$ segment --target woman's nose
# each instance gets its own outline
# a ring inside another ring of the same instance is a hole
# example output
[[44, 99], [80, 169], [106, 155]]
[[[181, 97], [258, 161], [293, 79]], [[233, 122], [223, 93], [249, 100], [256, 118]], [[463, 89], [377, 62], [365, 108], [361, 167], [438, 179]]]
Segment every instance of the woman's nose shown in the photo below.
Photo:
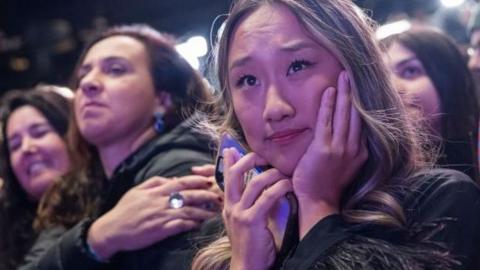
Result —
[[21, 152], [25, 154], [28, 154], [33, 153], [37, 151], [37, 146], [34, 140], [34, 139], [28, 137], [24, 137], [21, 144]]
[[88, 80], [90, 81], [85, 81], [80, 84], [80, 88], [83, 93], [87, 96], [90, 96], [98, 94], [102, 89], [101, 83], [96, 80]]
[[267, 89], [265, 104], [264, 112], [263, 116], [266, 121], [280, 121], [291, 116], [296, 112], [294, 108], [279, 87], [275, 86], [270, 86], [268, 90]]

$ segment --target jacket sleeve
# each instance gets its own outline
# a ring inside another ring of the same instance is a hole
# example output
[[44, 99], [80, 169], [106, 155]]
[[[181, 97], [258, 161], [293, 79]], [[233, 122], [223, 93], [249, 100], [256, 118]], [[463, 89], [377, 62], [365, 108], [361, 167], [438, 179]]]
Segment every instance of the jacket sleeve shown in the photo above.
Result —
[[444, 243], [455, 258], [463, 264], [457, 269], [480, 269], [480, 229], [480, 190], [476, 183], [462, 173], [450, 169], [443, 174], [424, 189], [417, 193], [418, 205], [413, 210], [413, 220], [418, 223], [426, 224], [439, 222], [444, 224], [443, 229], [432, 236], [431, 240]]
[[[83, 220], [75, 226], [64, 233], [55, 241], [54, 239], [45, 237], [40, 237], [35, 244], [29, 254], [29, 260], [26, 265], [20, 267], [19, 270], [72, 270], [89, 269], [93, 270], [102, 268], [105, 264], [98, 262], [90, 255], [86, 249], [85, 238], [85, 233], [91, 224], [91, 220]], [[34, 254], [35, 251], [39, 251], [39, 253]]]
[[210, 152], [202, 151], [199, 149], [173, 149], [167, 153], [157, 156], [149, 162], [149, 166], [146, 168], [143, 176], [139, 177], [136, 179], [137, 184], [153, 176], [172, 177], [177, 177], [189, 175], [191, 174], [191, 167], [207, 164], [213, 164], [212, 154]]
[[36, 240], [31, 248], [25, 256], [22, 265], [18, 267], [18, 270], [22, 270], [35, 269], [36, 262], [52, 247], [65, 232], [67, 230], [63, 226], [59, 226], [53, 228], [42, 231]]

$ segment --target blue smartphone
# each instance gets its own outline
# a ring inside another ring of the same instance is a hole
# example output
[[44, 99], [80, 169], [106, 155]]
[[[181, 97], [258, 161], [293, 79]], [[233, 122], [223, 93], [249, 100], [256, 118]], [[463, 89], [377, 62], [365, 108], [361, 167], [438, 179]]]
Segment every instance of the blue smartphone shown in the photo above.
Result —
[[[223, 150], [227, 148], [232, 148], [232, 147], [236, 149], [240, 155], [242, 157], [247, 154], [247, 150], [236, 140], [230, 135], [226, 133], [222, 136], [218, 150], [216, 161], [215, 174], [215, 178], [217, 183], [222, 190], [224, 190], [224, 178], [223, 174], [224, 170], [223, 159]], [[246, 174], [244, 178], [245, 184], [253, 177], [264, 171], [259, 167], [255, 167]]]

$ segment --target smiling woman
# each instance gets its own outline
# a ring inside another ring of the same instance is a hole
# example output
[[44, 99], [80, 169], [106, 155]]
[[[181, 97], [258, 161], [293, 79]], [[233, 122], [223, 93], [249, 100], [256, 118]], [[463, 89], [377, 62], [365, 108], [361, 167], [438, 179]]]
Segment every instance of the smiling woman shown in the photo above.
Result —
[[5, 180], [0, 203], [0, 269], [14, 269], [22, 260], [36, 236], [32, 225], [37, 205], [42, 196], [52, 184], [69, 170], [70, 166], [69, 155], [64, 137], [68, 126], [69, 108], [69, 100], [51, 90], [55, 86], [42, 86], [32, 90], [9, 92], [2, 100], [1, 111], [2, 135], [3, 139], [1, 147], [2, 153], [1, 158], [2, 176]]

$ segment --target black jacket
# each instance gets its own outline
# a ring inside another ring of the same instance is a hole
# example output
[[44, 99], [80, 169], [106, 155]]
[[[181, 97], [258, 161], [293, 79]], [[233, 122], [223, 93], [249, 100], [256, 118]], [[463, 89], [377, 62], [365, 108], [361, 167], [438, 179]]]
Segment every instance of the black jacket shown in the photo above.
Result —
[[60, 228], [54, 228], [55, 232], [49, 231], [44, 231], [27, 257], [28, 264], [19, 269], [25, 270], [30, 269], [60, 270], [91, 269], [172, 269], [187, 268], [193, 254], [189, 240], [192, 233], [185, 233], [171, 237], [147, 248], [137, 251], [120, 253], [114, 256], [109, 264], [104, 264], [97, 262], [89, 254], [85, 248], [85, 234], [94, 219], [112, 209], [123, 195], [134, 186], [153, 176], [160, 176], [167, 177], [187, 175], [191, 173], [191, 167], [208, 163], [212, 163], [212, 155], [210, 149], [210, 141], [190, 128], [191, 122], [186, 121], [171, 131], [155, 138], [144, 145], [118, 166], [109, 180], [109, 186], [102, 196], [104, 199], [96, 216], [82, 221], [72, 228], [67, 230], [63, 233], [59, 233]]
[[[404, 270], [409, 269], [452, 269], [473, 270], [480, 269], [480, 201], [480, 190], [476, 184], [464, 174], [453, 170], [440, 169], [423, 172], [416, 176], [409, 189], [400, 191], [397, 195], [403, 206], [408, 224], [405, 229], [395, 229], [378, 225], [368, 224], [356, 225], [345, 222], [340, 215], [331, 215], [318, 222], [297, 245], [292, 248], [289, 255], [282, 265], [281, 269], [323, 269], [335, 270], [372, 269]], [[441, 252], [447, 251], [451, 253], [451, 257], [438, 256], [433, 250]]]

